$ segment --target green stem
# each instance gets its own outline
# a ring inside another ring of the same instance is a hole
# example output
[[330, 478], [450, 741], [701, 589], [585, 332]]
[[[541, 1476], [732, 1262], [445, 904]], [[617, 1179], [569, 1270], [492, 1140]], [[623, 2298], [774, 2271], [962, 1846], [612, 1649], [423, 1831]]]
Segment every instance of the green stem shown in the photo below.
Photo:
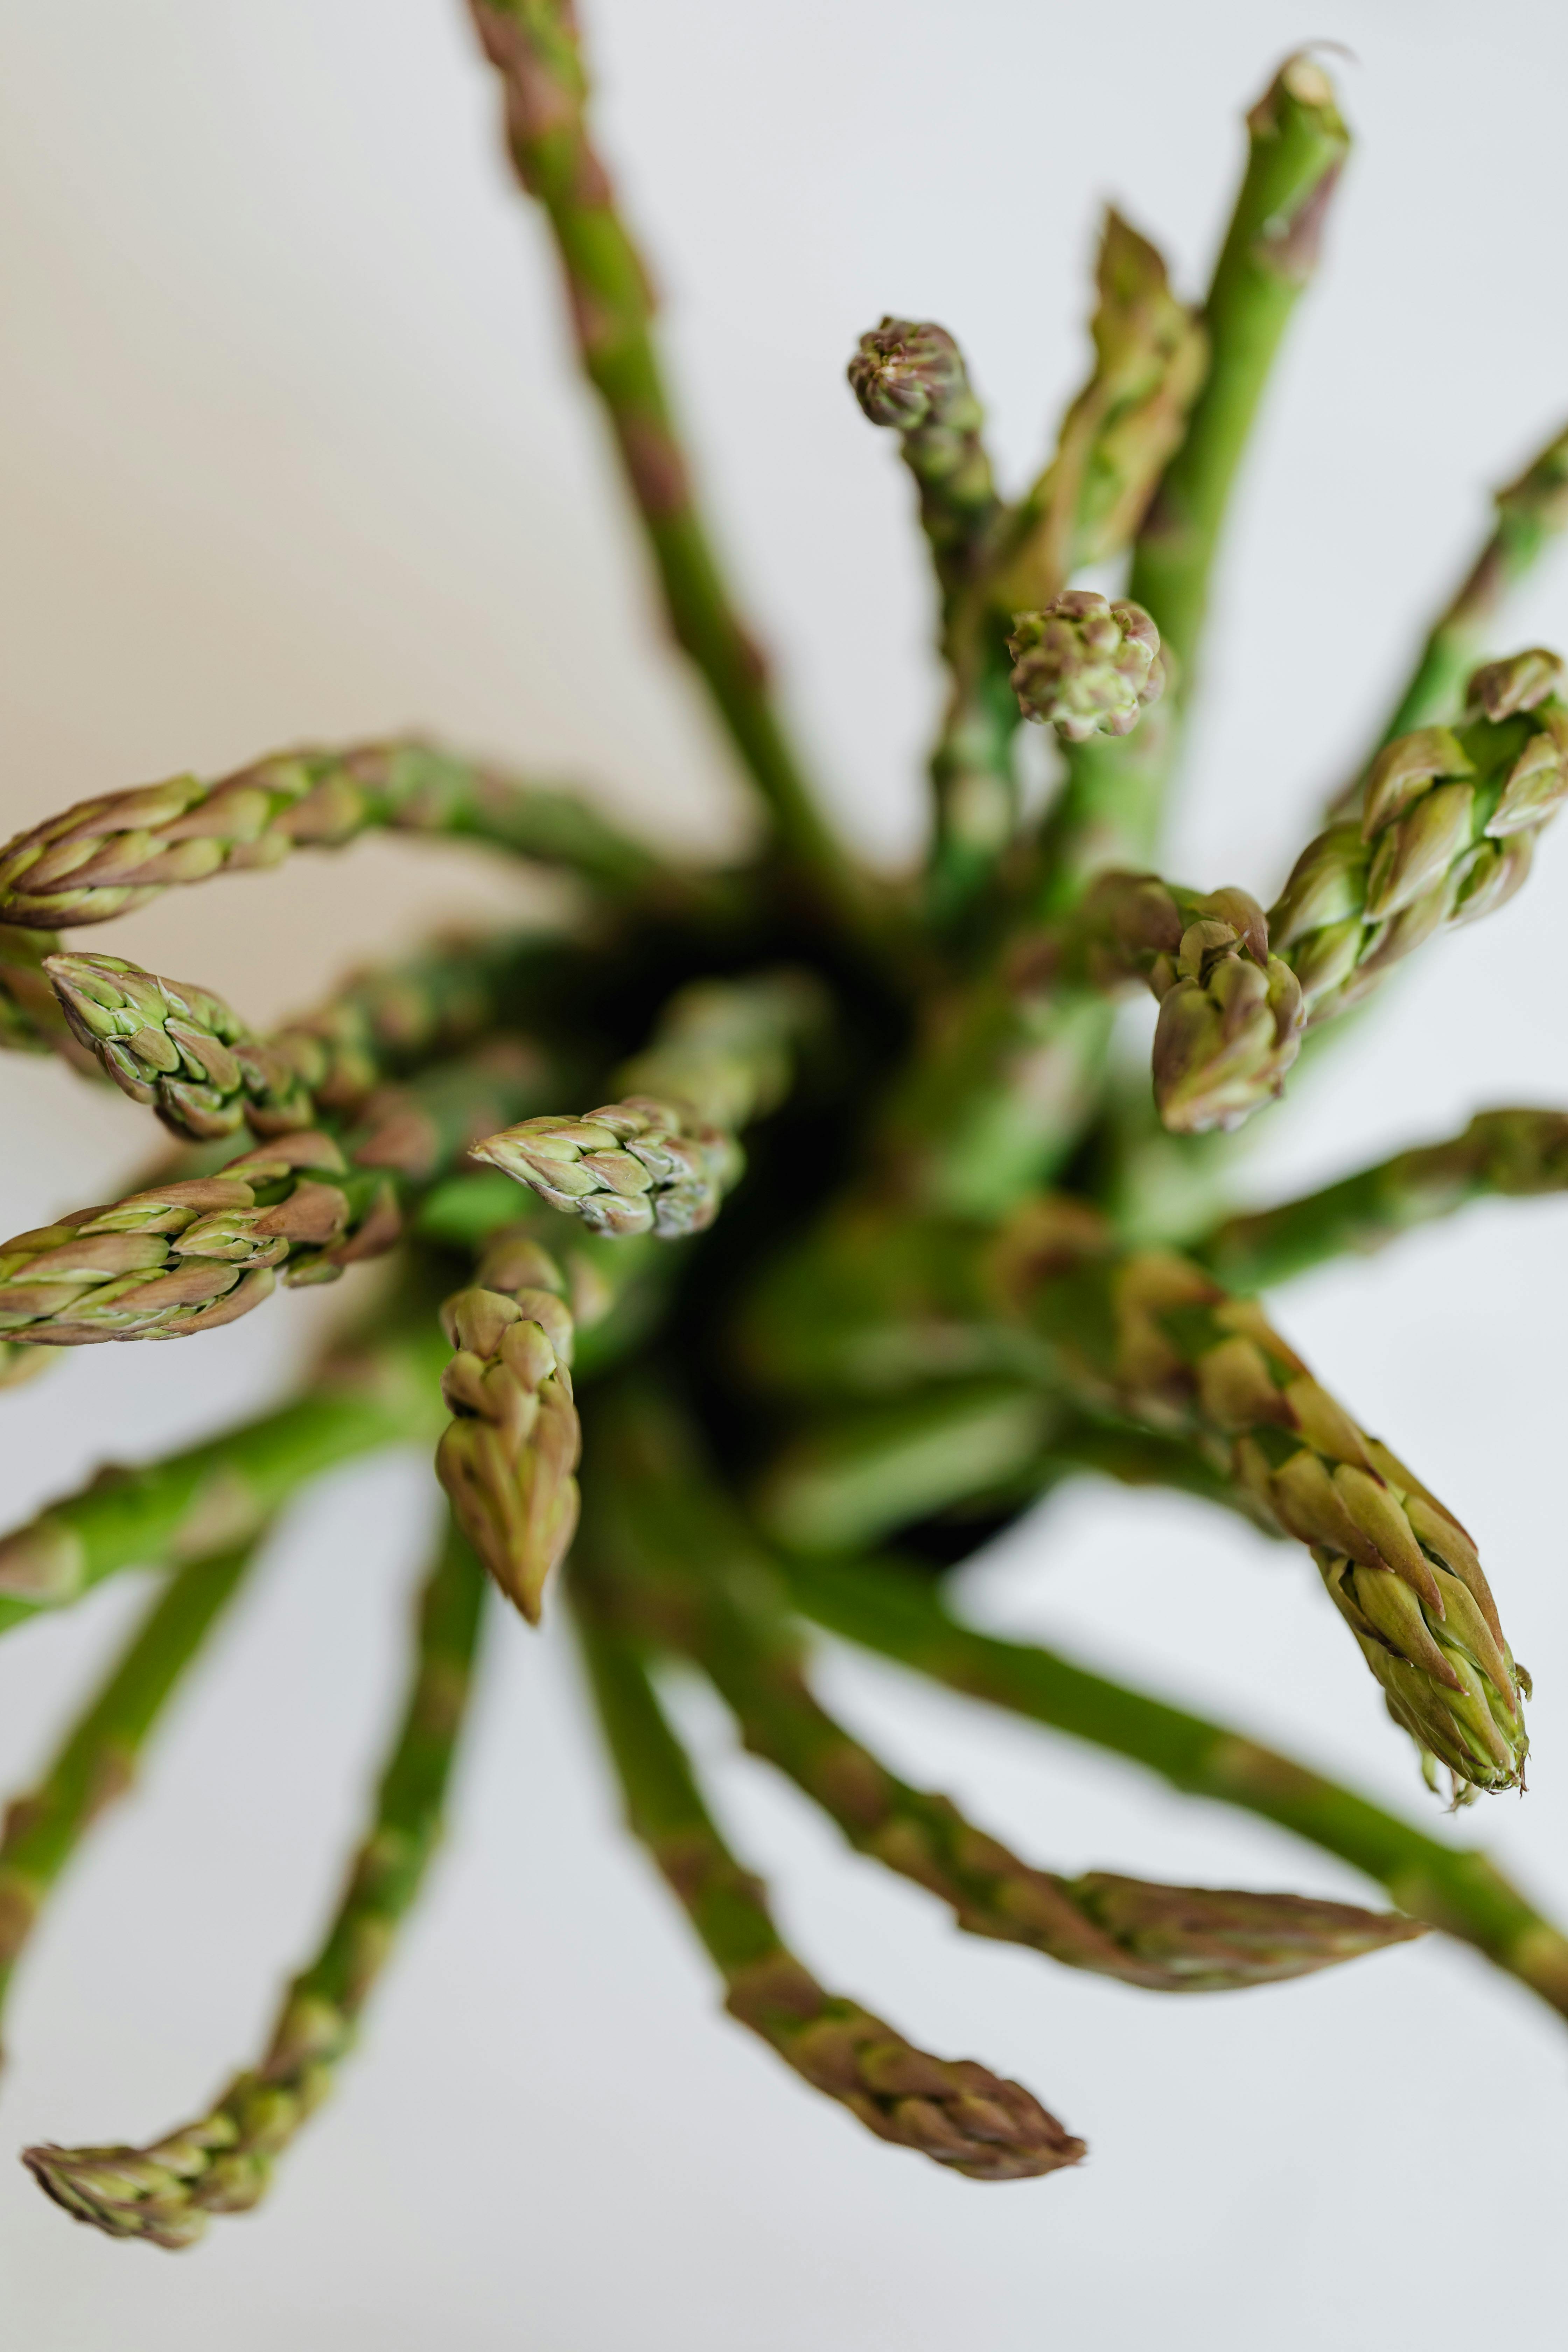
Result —
[[1349, 1253], [1371, 1254], [1404, 1234], [1483, 1198], [1539, 1196], [1568, 1191], [1568, 1113], [1506, 1108], [1479, 1114], [1461, 1134], [1439, 1144], [1409, 1150], [1310, 1194], [1255, 1213], [1232, 1216], [1191, 1244], [1191, 1251], [1232, 1289], [1251, 1292], [1273, 1286]]
[[544, 211], [555, 240], [584, 370], [603, 404], [655, 564], [671, 631], [700, 673], [773, 821], [786, 858], [842, 907], [858, 904], [859, 886], [813, 800], [770, 693], [763, 658], [736, 613], [698, 508], [651, 330], [655, 304], [640, 257], [615, 204], [608, 176], [591, 142], [587, 121], [589, 83], [571, 9], [561, 0], [471, 0], [480, 38], [504, 85], [509, 147], [521, 181]]
[[344, 1359], [295, 1401], [204, 1443], [138, 1469], [106, 1467], [85, 1488], [52, 1505], [25, 1527], [0, 1540], [0, 1633], [45, 1610], [68, 1605], [107, 1577], [126, 1569], [186, 1559], [257, 1536], [286, 1501], [321, 1472], [379, 1446], [420, 1440], [433, 1444], [446, 1417], [438, 1383], [449, 1349], [438, 1328], [419, 1327]]
[[1045, 1649], [987, 1636], [962, 1624], [945, 1608], [927, 1574], [882, 1563], [791, 1560], [785, 1570], [795, 1602], [823, 1626], [950, 1686], [1145, 1766], [1185, 1793], [1219, 1801], [1267, 1819], [1352, 1865], [1383, 1885], [1400, 1908], [1474, 1946], [1563, 2016], [1568, 2016], [1568, 1940], [1516, 1890], [1483, 1853], [1446, 1846], [1363, 1797], [1247, 1737], [1097, 1675]]
[[382, 1775], [366, 1834], [350, 1868], [342, 1899], [318, 1956], [288, 1990], [266, 2053], [257, 2069], [236, 2077], [206, 2116], [146, 2147], [30, 2148], [24, 2158], [45, 2190], [76, 2218], [109, 2233], [181, 2249], [201, 2237], [210, 2214], [249, 2210], [266, 2193], [277, 2158], [331, 2089], [337, 2069], [353, 2046], [357, 2018], [389, 1955], [398, 1927], [416, 1898], [440, 1835], [446, 1795], [467, 1706], [486, 1581], [464, 1539], [451, 1529], [420, 1599], [413, 1683], [395, 1739]]
[[254, 1541], [192, 1562], [173, 1576], [136, 1627], [131, 1641], [35, 1786], [9, 1805], [0, 1840], [0, 2015], [13, 1972], [50, 1890], [100, 1812], [124, 1794], [132, 1784], [140, 1751], [218, 1617], [233, 1598], [256, 1556]]
[[[1465, 679], [1486, 650], [1487, 639], [1503, 606], [1568, 525], [1568, 426], [1564, 426], [1545, 445], [1515, 481], [1496, 493], [1494, 527], [1448, 604], [1435, 622], [1404, 691], [1380, 733], [1373, 753], [1402, 735], [1426, 725], [1451, 719], [1463, 706]], [[1370, 757], [1336, 805], [1352, 803], [1364, 781]]]

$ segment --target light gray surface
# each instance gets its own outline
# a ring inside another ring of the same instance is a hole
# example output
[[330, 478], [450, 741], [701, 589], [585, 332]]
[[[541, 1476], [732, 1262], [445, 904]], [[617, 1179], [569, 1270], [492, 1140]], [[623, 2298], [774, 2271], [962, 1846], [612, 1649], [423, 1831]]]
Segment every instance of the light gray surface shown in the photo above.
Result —
[[[754, 1765], [723, 1763], [723, 1795], [813, 1959], [925, 2040], [1022, 2075], [1094, 2145], [1081, 2175], [985, 2190], [875, 2146], [721, 2022], [680, 1924], [616, 1829], [561, 1626], [536, 1642], [500, 1625], [452, 1845], [339, 2098], [301, 2142], [268, 2210], [179, 2261], [75, 2231], [0, 2162], [0, 2329], [26, 2352], [932, 2352], [959, 2339], [1016, 2352], [1068, 2340], [1187, 2352], [1557, 2336], [1568, 2042], [1549, 2016], [1461, 1952], [1431, 1943], [1284, 1991], [1167, 2004], [960, 1939], [910, 1889], [876, 1880]], [[1503, 478], [1568, 403], [1558, 234], [1568, 18], [1525, 4], [1065, 8], [601, 0], [589, 12], [624, 187], [647, 223], [706, 470], [803, 718], [863, 839], [892, 851], [913, 837], [912, 768], [933, 699], [905, 482], [841, 384], [853, 336], [886, 307], [941, 316], [963, 337], [1016, 478], [1077, 377], [1095, 197], [1114, 193], [1195, 282], [1237, 165], [1237, 112], [1302, 31], [1349, 41], [1344, 93], [1363, 142], [1249, 478], [1225, 582], [1222, 638], [1173, 864], [1192, 878], [1271, 887]], [[569, 380], [538, 234], [504, 188], [491, 93], [445, 0], [156, 0], [48, 11], [6, 0], [0, 122], [5, 740], [0, 830], [105, 784], [242, 759], [273, 741], [421, 721], [530, 762], [595, 772], [612, 806], [712, 839], [742, 821], [694, 700], [658, 672], [595, 433]], [[416, 1464], [347, 1472], [300, 1515], [146, 1774], [55, 1905], [16, 2002], [0, 2142], [147, 2134], [191, 2109], [249, 2047], [328, 1898], [373, 1756], [428, 1497]], [[1552, 1205], [1493, 1210], [1292, 1292], [1279, 1318], [1321, 1372], [1479, 1528], [1516, 1646], [1538, 1675], [1531, 1795], [1461, 1822], [1568, 1907], [1568, 1638], [1560, 1508], [1568, 1213]], [[971, 1606], [1258, 1727], [1415, 1810], [1422, 1793], [1308, 1567], [1179, 1502], [1083, 1492], [973, 1573]], [[1558, 973], [1568, 846], [1550, 839], [1525, 899], [1447, 946], [1259, 1139], [1258, 1196], [1449, 1128], [1486, 1103], [1568, 1100]], [[895, 1755], [1051, 1864], [1355, 1894], [1360, 1883], [1281, 1837], [844, 1656], [834, 1696]], [[103, 942], [228, 988], [260, 1016], [310, 996], [339, 955], [396, 940], [432, 886], [386, 845], [150, 909]], [[283, 1375], [320, 1304], [298, 1297], [197, 1347], [89, 1351], [0, 1422], [12, 1498], [39, 1501], [94, 1462], [222, 1423]], [[4, 1070], [3, 1230], [102, 1192], [145, 1140], [137, 1114], [22, 1065]], [[26, 1776], [64, 1698], [132, 1604], [122, 1589], [0, 1653], [0, 1782]], [[1517, 635], [1568, 638], [1568, 575], [1534, 596]], [[436, 895], [499, 904], [505, 887], [451, 858]], [[705, 1752], [728, 1753], [717, 1714], [692, 1706]]]

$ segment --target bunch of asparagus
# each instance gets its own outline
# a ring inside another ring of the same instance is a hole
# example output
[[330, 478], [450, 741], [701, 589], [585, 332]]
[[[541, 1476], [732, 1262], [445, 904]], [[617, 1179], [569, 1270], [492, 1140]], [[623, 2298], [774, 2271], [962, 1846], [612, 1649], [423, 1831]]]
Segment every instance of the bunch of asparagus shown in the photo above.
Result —
[[[1342, 1964], [1434, 1929], [1462, 1938], [1568, 2016], [1568, 1941], [1489, 1864], [1227, 1728], [962, 1622], [942, 1590], [954, 1559], [1065, 1479], [1089, 1474], [1194, 1493], [1306, 1548], [1394, 1721], [1456, 1802], [1524, 1785], [1528, 1693], [1473, 1538], [1416, 1474], [1321, 1386], [1258, 1303], [1261, 1289], [1483, 1196], [1568, 1187], [1568, 1113], [1509, 1108], [1309, 1197], [1194, 1228], [1184, 1156], [1222, 1200], [1226, 1136], [1281, 1091], [1300, 1051], [1447, 926], [1491, 915], [1525, 880], [1536, 835], [1568, 794], [1568, 705], [1556, 656], [1490, 645], [1504, 601], [1568, 519], [1568, 431], [1497, 497], [1494, 524], [1369, 755], [1268, 908], [1238, 887], [1189, 888], [1152, 868], [1199, 668], [1206, 601], [1233, 484], [1284, 335], [1312, 272], [1349, 139], [1322, 66], [1291, 57], [1251, 111], [1241, 187], [1206, 296], [1188, 306], [1152, 245], [1111, 212], [1100, 247], [1091, 366], [1037, 479], [1016, 499], [997, 488], [963, 354], [941, 325], [889, 318], [863, 337], [848, 381], [914, 477], [949, 692], [931, 763], [934, 824], [923, 872], [889, 880], [850, 859], [805, 777], [709, 541], [658, 359], [647, 280], [592, 140], [587, 73], [569, 0], [472, 0], [518, 175], [555, 243], [581, 363], [612, 435], [674, 638], [710, 695], [767, 820], [756, 856], [718, 874], [676, 865], [563, 795], [412, 740], [280, 753], [234, 774], [112, 791], [39, 824], [0, 850], [0, 1044], [64, 1057], [147, 1107], [179, 1141], [141, 1188], [0, 1244], [0, 1378], [18, 1381], [98, 1341], [185, 1340], [375, 1257], [396, 1265], [294, 1401], [194, 1448], [99, 1477], [0, 1540], [0, 1631], [66, 1605], [123, 1569], [163, 1572], [148, 1613], [0, 1839], [0, 1998], [58, 1874], [132, 1768], [282, 1507], [330, 1465], [409, 1440], [431, 1448], [447, 1517], [415, 1628], [405, 1711], [325, 1943], [288, 1990], [268, 2048], [196, 2120], [147, 2145], [28, 2149], [39, 2185], [79, 2221], [174, 2248], [261, 2198], [286, 2145], [328, 2090], [436, 1844], [489, 1580], [532, 1626], [558, 1595], [574, 1622], [631, 1826], [692, 1920], [737, 2018], [875, 2134], [982, 2180], [1075, 2165], [1085, 2146], [1028, 2091], [973, 2061], [932, 2055], [816, 1976], [784, 1945], [761, 1882], [726, 1843], [660, 1692], [667, 1660], [707, 1676], [749, 1746], [802, 1787], [857, 1847], [949, 1906], [959, 1926], [1160, 1993], [1240, 1989]], [[811, 1683], [813, 1626], [1276, 1823], [1364, 1873], [1393, 1908], [1059, 1874], [897, 1775], [825, 1709]], [[581, 913], [557, 930], [442, 940], [265, 1036], [219, 996], [58, 937], [233, 869], [268, 867], [380, 826], [468, 836], [574, 877]], [[1141, 982], [1160, 1002], [1149, 1084], [1120, 1083], [1116, 1004]], [[1016, 760], [1026, 721], [1055, 730], [1061, 774], [1042, 817], [1024, 811]], [[1081, 584], [1120, 563], [1123, 595]]]

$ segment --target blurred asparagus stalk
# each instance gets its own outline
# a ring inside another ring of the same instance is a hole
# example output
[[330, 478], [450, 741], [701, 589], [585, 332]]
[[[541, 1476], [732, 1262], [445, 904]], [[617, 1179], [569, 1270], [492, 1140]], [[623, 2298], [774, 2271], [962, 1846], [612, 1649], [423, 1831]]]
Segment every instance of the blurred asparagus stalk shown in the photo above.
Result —
[[[1520, 586], [1568, 525], [1568, 426], [1554, 435], [1513, 481], [1494, 495], [1494, 525], [1453, 596], [1433, 624], [1410, 679], [1378, 738], [1377, 750], [1418, 729], [1451, 720], [1462, 706], [1465, 680], [1487, 649], [1486, 638], [1513, 591]], [[1370, 761], [1347, 787], [1338, 805], [1352, 807], [1365, 783]]]
[[729, 2013], [765, 2040], [805, 2082], [841, 2104], [878, 2137], [906, 2147], [974, 2179], [1032, 2178], [1078, 2162], [1087, 2151], [1027, 2091], [973, 2061], [947, 2061], [929, 2055], [853, 2000], [827, 1992], [784, 1945], [773, 1920], [763, 1885], [730, 1851], [712, 1819], [687, 1758], [660, 1708], [637, 1650], [577, 1588], [579, 1631], [600, 1720], [621, 1784], [626, 1819], [685, 1909], [725, 1983]]
[[221, 1614], [230, 1604], [255, 1560], [258, 1546], [254, 1538], [218, 1554], [194, 1559], [175, 1572], [142, 1618], [130, 1641], [33, 1788], [9, 1803], [0, 1835], [0, 2018], [13, 1973], [51, 1889], [97, 1817], [127, 1792], [133, 1780], [140, 1753]]
[[452, 1530], [420, 1598], [411, 1687], [363, 1843], [352, 1864], [342, 1897], [319, 1955], [289, 1988], [259, 2066], [236, 2077], [204, 2116], [145, 2147], [29, 2147], [23, 2158], [46, 2192], [74, 2218], [116, 2237], [137, 2237], [173, 2250], [194, 2244], [214, 2213], [249, 2211], [266, 2193], [278, 2158], [333, 2086], [337, 2070], [353, 2045], [359, 2015], [389, 1956], [398, 1927], [418, 1895], [440, 1835], [447, 1785], [466, 1714], [485, 1581], [463, 1538]]
[[1231, 1216], [1193, 1243], [1192, 1254], [1234, 1291], [1266, 1290], [1343, 1255], [1375, 1252], [1407, 1232], [1482, 1199], [1536, 1197], [1568, 1191], [1568, 1114], [1546, 1109], [1509, 1108], [1480, 1113], [1458, 1135], [1445, 1142], [1408, 1150], [1300, 1198], [1261, 1211]]

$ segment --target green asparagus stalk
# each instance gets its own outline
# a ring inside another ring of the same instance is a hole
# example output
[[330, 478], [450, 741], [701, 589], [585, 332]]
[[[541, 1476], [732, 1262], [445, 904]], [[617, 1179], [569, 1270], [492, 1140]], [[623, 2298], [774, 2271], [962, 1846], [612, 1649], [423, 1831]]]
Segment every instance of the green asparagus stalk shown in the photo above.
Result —
[[563, 273], [582, 366], [603, 406], [660, 582], [666, 614], [675, 639], [698, 670], [772, 818], [787, 861], [843, 908], [858, 908], [861, 887], [817, 809], [769, 689], [765, 661], [735, 610], [700, 515], [652, 333], [654, 301], [643, 264], [616, 205], [608, 175], [592, 142], [587, 121], [589, 83], [573, 11], [566, 0], [470, 0], [479, 38], [503, 85], [508, 147], [520, 181], [548, 219]]
[[939, 921], [961, 909], [1012, 835], [1018, 794], [1012, 750], [1018, 718], [1007, 684], [1007, 663], [985, 583], [1002, 511], [982, 433], [983, 414], [955, 339], [938, 324], [888, 318], [862, 338], [847, 378], [868, 421], [898, 431], [901, 455], [919, 488], [921, 521], [930, 546], [941, 596], [940, 645], [949, 676], [947, 705], [931, 763], [935, 829], [929, 866], [929, 905]]
[[1532, 1197], [1568, 1191], [1568, 1113], [1510, 1108], [1479, 1114], [1461, 1133], [1444, 1142], [1406, 1150], [1310, 1194], [1268, 1209], [1230, 1217], [1192, 1244], [1192, 1254], [1232, 1290], [1249, 1292], [1270, 1288], [1347, 1253], [1373, 1253], [1415, 1227], [1451, 1214], [1472, 1202], [1491, 1197]]
[[418, 1895], [440, 1835], [447, 1786], [467, 1707], [485, 1581], [463, 1538], [453, 1529], [420, 1599], [412, 1689], [380, 1782], [367, 1833], [352, 1865], [342, 1901], [320, 1953], [288, 1990], [265, 2055], [256, 2070], [237, 2075], [205, 2116], [146, 2147], [30, 2147], [23, 2158], [46, 2192], [73, 2217], [114, 2237], [139, 2238], [174, 2250], [195, 2243], [213, 2214], [248, 2211], [267, 2194], [277, 2159], [333, 2086], [337, 2070], [353, 2046], [359, 2015], [389, 1956], [398, 1928]]
[[[1432, 626], [1411, 677], [1378, 739], [1378, 749], [1418, 729], [1451, 720], [1462, 706], [1464, 683], [1485, 650], [1486, 636], [1506, 601], [1568, 525], [1568, 427], [1563, 428], [1547, 443], [1516, 479], [1494, 495], [1494, 526], [1454, 595]], [[1367, 770], [1363, 767], [1341, 800], [1352, 805], [1365, 783]]]
[[726, 1985], [729, 2013], [765, 2040], [805, 2082], [844, 2105], [878, 2137], [906, 2147], [973, 2179], [1033, 2178], [1079, 2161], [1087, 2150], [1020, 2085], [997, 2077], [975, 2061], [943, 2061], [921, 2051], [857, 2002], [827, 1992], [784, 1945], [773, 1920], [762, 1882], [738, 1861], [719, 1832], [689, 1764], [658, 1704], [640, 1657], [578, 1590], [578, 1626], [602, 1726], [622, 1787], [626, 1821], [686, 1910]]
[[440, 1333], [423, 1314], [412, 1328], [400, 1324], [333, 1351], [313, 1381], [290, 1402], [142, 1468], [110, 1467], [0, 1540], [0, 1633], [44, 1610], [69, 1605], [109, 1576], [134, 1567], [184, 1562], [256, 1538], [283, 1505], [318, 1475], [363, 1453], [405, 1442], [434, 1444], [445, 1416], [438, 1382], [448, 1349]]
[[870, 423], [898, 431], [900, 453], [918, 488], [921, 520], [945, 604], [950, 604], [980, 567], [1001, 508], [982, 430], [984, 414], [970, 383], [963, 356], [952, 336], [939, 324], [884, 317], [878, 328], [863, 335], [847, 373], [857, 400]]
[[1030, 1486], [1045, 1468], [1067, 1412], [1058, 1401], [1016, 1380], [951, 1383], [897, 1401], [836, 1408], [789, 1440], [772, 1462], [753, 1499], [758, 1521], [772, 1539], [790, 1549], [835, 1553], [878, 1542], [894, 1531], [988, 1491]]
[[273, 868], [299, 846], [338, 848], [368, 829], [386, 828], [472, 838], [521, 856], [561, 865], [610, 889], [634, 889], [657, 881], [662, 868], [654, 854], [624, 838], [571, 793], [517, 784], [496, 772], [411, 740], [278, 753], [208, 783], [190, 775], [84, 801], [15, 838], [0, 851], [0, 919], [8, 925], [50, 929], [106, 920], [145, 904], [167, 887], [201, 882], [219, 872]]
[[1000, 1241], [993, 1269], [997, 1288], [1054, 1352], [1058, 1375], [1084, 1405], [1203, 1439], [1286, 1531], [1310, 1548], [1327, 1589], [1384, 1690], [1389, 1710], [1424, 1752], [1447, 1767], [1456, 1791], [1521, 1787], [1528, 1743], [1521, 1707], [1529, 1679], [1514, 1665], [1471, 1537], [1387, 1447], [1364, 1433], [1247, 1300], [1232, 1297], [1194, 1262], [1167, 1251], [1121, 1251], [1095, 1213], [1081, 1203], [1041, 1202], [1019, 1215]]
[[130, 1642], [33, 1789], [9, 1804], [0, 1836], [0, 2017], [13, 1972], [51, 1889], [98, 1815], [131, 1788], [140, 1752], [217, 1619], [232, 1600], [257, 1555], [253, 1539], [217, 1555], [194, 1559], [174, 1575], [139, 1622]]
[[744, 1167], [738, 1130], [777, 1106], [792, 1082], [796, 1049], [823, 1019], [822, 992], [807, 975], [784, 971], [742, 982], [693, 983], [667, 1006], [652, 1047], [619, 1071], [626, 1097], [574, 1120], [535, 1116], [477, 1143], [471, 1156], [498, 1166], [551, 1204], [605, 1234], [679, 1239], [707, 1228]]
[[947, 1610], [929, 1574], [886, 1560], [826, 1561], [799, 1558], [782, 1563], [795, 1603], [824, 1627], [962, 1692], [1135, 1761], [1186, 1793], [1228, 1804], [1267, 1820], [1346, 1862], [1383, 1886], [1402, 1910], [1471, 1945], [1568, 2018], [1568, 1938], [1538, 1912], [1484, 1853], [1443, 1843], [1352, 1791], [1242, 1734], [1103, 1678], [1046, 1649], [988, 1636], [963, 1624]]
[[198, 1141], [218, 1139], [247, 1124], [260, 1137], [351, 1118], [389, 1077], [471, 1043], [498, 1021], [531, 965], [550, 952], [549, 935], [501, 934], [445, 942], [414, 960], [358, 973], [318, 1008], [261, 1038], [214, 992], [157, 976], [121, 958], [97, 954], [51, 953], [43, 966], [73, 1036], [129, 1097], [150, 1106], [174, 1132]]
[[437, 1445], [436, 1467], [459, 1526], [487, 1570], [531, 1624], [539, 1623], [544, 1586], [571, 1543], [580, 1503], [574, 1474], [582, 1436], [571, 1381], [575, 1325], [561, 1266], [524, 1227], [497, 1237], [478, 1264], [474, 1282], [445, 1301], [441, 1320], [455, 1352], [442, 1376], [442, 1393], [453, 1415]]
[[1071, 1881], [1025, 1864], [950, 1802], [900, 1780], [826, 1712], [812, 1695], [769, 1563], [703, 1472], [688, 1431], [651, 1399], [618, 1396], [595, 1421], [595, 1480], [589, 1553], [598, 1570], [623, 1579], [622, 1607], [701, 1664], [735, 1715], [747, 1747], [777, 1766], [829, 1814], [853, 1846], [946, 1901], [968, 1933], [1032, 1947], [1064, 1964], [1162, 1991], [1233, 1989], [1313, 1971], [1419, 1933], [1411, 1922], [1296, 1897], [1154, 1885], [1096, 1872]]
[[174, 1180], [103, 1208], [79, 1211], [0, 1245], [0, 1333], [17, 1345], [67, 1346], [199, 1335], [248, 1314], [272, 1293], [279, 1272], [292, 1286], [334, 1280], [348, 1265], [384, 1254], [400, 1238], [405, 1207], [426, 1181], [493, 1123], [498, 1109], [519, 1108], [549, 1084], [548, 1066], [536, 1050], [498, 1043], [408, 1088], [392, 1088], [370, 1098], [363, 1123], [340, 1144], [320, 1129], [273, 1137], [210, 1177]]
[[1249, 160], [1201, 315], [1210, 362], [1180, 444], [1167, 467], [1136, 541], [1127, 595], [1152, 614], [1173, 675], [1173, 688], [1160, 709], [1125, 742], [1086, 741], [1070, 752], [1068, 780], [1041, 844], [1042, 912], [1059, 913], [1098, 869], [1145, 864], [1155, 853], [1161, 805], [1179, 744], [1181, 715], [1194, 685], [1212, 575], [1234, 485], [1286, 327], [1316, 268], [1322, 225], [1350, 142], [1329, 78], [1316, 59], [1299, 54], [1288, 59], [1248, 118]]

